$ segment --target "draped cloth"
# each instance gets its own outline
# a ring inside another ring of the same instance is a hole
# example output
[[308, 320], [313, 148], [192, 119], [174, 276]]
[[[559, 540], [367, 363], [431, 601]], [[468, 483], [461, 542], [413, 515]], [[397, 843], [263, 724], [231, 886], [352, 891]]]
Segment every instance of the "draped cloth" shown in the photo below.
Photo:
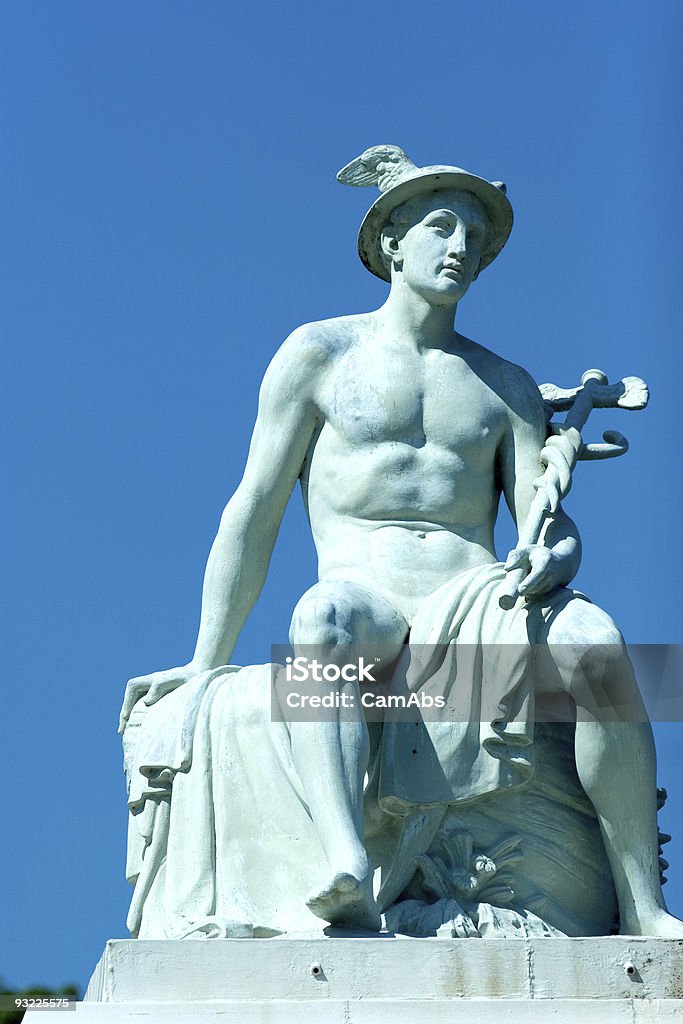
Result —
[[406, 814], [411, 805], [450, 804], [465, 803], [490, 792], [527, 783], [534, 771], [533, 729], [534, 711], [534, 648], [540, 628], [550, 615], [581, 594], [559, 587], [530, 610], [521, 600], [514, 608], [503, 612], [498, 603], [500, 585], [507, 576], [500, 562], [468, 569], [443, 585], [423, 601], [412, 624], [409, 643], [394, 672], [390, 692], [443, 698], [445, 709], [402, 721], [388, 720], [384, 725], [379, 787], [379, 805], [389, 813]]
[[[129, 830], [127, 876], [135, 888], [128, 919], [131, 934], [143, 938], [264, 936], [321, 927], [304, 903], [309, 892], [326, 879], [326, 861], [293, 760], [289, 723], [272, 719], [273, 665], [241, 667], [228, 666], [202, 673], [148, 708], [139, 701], [124, 732], [124, 761], [128, 783]], [[413, 624], [409, 642], [392, 678], [391, 694], [424, 693], [445, 698], [446, 708], [431, 722], [426, 714], [384, 723], [374, 780], [365, 801], [377, 801], [388, 826], [416, 806], [467, 803], [488, 793], [525, 784], [533, 775], [533, 638], [539, 622], [577, 595], [563, 587], [545, 599], [534, 620], [523, 605], [505, 613], [498, 607], [498, 591], [505, 574], [500, 562], [461, 573], [423, 601]]]
[[304, 903], [311, 888], [324, 879], [325, 859], [293, 762], [288, 724], [271, 720], [271, 665], [228, 667], [203, 673], [147, 708], [139, 701], [124, 734], [125, 765], [129, 782], [129, 828], [126, 877], [135, 886], [127, 923], [133, 936], [143, 938], [193, 938], [263, 936], [321, 926]]

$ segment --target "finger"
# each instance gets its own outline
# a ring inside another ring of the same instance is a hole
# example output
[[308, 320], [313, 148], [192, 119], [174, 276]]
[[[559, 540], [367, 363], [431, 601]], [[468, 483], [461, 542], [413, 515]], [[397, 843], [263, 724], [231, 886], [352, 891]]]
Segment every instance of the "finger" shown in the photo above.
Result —
[[129, 721], [134, 705], [134, 703], [129, 706], [124, 706], [121, 711], [118, 726], [118, 732], [119, 734], [123, 733]]
[[144, 681], [145, 676], [130, 680], [127, 684], [123, 703], [120, 714], [118, 732], [123, 732], [134, 706], [147, 689], [149, 684]]
[[165, 687], [163, 683], [157, 683], [151, 686], [144, 698], [145, 705], [149, 706], [155, 703], [160, 699], [168, 692], [168, 688]]
[[523, 583], [520, 587], [520, 593], [527, 592], [533, 589], [546, 574], [550, 559], [548, 550], [544, 548], [539, 548], [530, 556], [530, 570]]
[[529, 549], [526, 547], [520, 547], [509, 552], [504, 567], [505, 571], [509, 571], [520, 567], [528, 570], [530, 565], [529, 558]]
[[168, 676], [158, 679], [149, 689], [144, 699], [144, 703], [148, 706], [153, 704], [169, 693], [176, 689], [180, 685], [183, 680], [174, 675], [169, 677]]
[[526, 596], [536, 596], [544, 592], [548, 588], [548, 578], [547, 565], [536, 569], [531, 572], [519, 587], [519, 594]]

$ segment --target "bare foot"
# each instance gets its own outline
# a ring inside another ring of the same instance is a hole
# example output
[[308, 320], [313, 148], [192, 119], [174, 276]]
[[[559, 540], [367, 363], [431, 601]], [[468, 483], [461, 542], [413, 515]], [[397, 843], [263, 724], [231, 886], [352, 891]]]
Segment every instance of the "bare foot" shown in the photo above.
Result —
[[381, 926], [380, 915], [372, 893], [372, 873], [362, 880], [349, 873], [342, 872], [335, 875], [330, 885], [307, 899], [307, 905], [314, 914], [333, 925], [362, 929], [378, 932]]
[[683, 922], [663, 909], [656, 909], [650, 913], [641, 915], [637, 918], [626, 920], [620, 930], [621, 935], [636, 935], [652, 937], [683, 939]]

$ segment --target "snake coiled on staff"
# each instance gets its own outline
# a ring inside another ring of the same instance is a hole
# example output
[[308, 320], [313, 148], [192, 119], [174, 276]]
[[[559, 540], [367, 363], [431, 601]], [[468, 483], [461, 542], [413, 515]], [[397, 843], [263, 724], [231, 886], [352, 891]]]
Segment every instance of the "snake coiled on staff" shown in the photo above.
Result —
[[546, 506], [549, 512], [554, 513], [562, 500], [571, 489], [572, 481], [572, 474], [582, 447], [581, 433], [575, 428], [551, 423], [549, 427], [551, 433], [540, 453], [540, 461], [544, 468], [544, 473], [533, 481], [534, 490], [545, 492]]
[[[545, 517], [556, 512], [561, 501], [571, 489], [573, 469], [579, 459], [592, 460], [610, 458], [624, 454], [628, 449], [628, 440], [614, 430], [603, 433], [604, 444], [582, 444], [581, 432], [593, 408], [621, 408], [635, 410], [645, 408], [649, 395], [645, 382], [638, 377], [627, 377], [611, 386], [602, 370], [590, 369], [583, 374], [580, 387], [572, 389], [563, 389], [551, 384], [539, 385], [548, 418], [548, 436], [538, 458], [545, 471], [532, 482], [536, 493], [526, 518], [519, 528], [518, 548], [538, 544], [541, 537]], [[525, 568], [517, 563], [507, 568], [508, 577], [500, 592], [499, 603], [503, 609], [513, 608], [519, 595], [519, 588], [525, 576]], [[554, 413], [564, 409], [569, 410], [563, 424], [553, 424], [550, 419]]]

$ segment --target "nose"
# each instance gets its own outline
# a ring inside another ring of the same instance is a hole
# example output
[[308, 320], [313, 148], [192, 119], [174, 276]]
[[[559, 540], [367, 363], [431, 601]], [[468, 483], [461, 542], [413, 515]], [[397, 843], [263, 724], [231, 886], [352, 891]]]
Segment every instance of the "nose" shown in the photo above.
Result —
[[466, 226], [463, 222], [459, 221], [456, 225], [451, 235], [449, 242], [449, 247], [448, 256], [460, 260], [464, 259], [466, 255]]

